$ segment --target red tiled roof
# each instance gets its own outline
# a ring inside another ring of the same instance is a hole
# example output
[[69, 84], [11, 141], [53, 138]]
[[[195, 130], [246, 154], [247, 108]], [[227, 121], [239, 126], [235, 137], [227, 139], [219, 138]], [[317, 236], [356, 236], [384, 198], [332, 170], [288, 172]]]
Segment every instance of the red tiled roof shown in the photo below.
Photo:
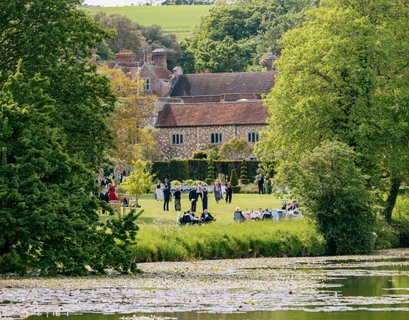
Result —
[[274, 85], [274, 79], [276, 72], [237, 72], [233, 73], [214, 73], [192, 74], [187, 74], [178, 76], [169, 96], [203, 96], [208, 95], [239, 94], [264, 94], [269, 92]]
[[168, 104], [159, 112], [158, 116], [157, 127], [179, 127], [202, 126], [235, 125], [241, 125], [258, 124], [262, 125], [266, 124], [267, 116], [267, 111], [263, 104], [262, 100], [253, 101], [212, 103], [182, 104]]

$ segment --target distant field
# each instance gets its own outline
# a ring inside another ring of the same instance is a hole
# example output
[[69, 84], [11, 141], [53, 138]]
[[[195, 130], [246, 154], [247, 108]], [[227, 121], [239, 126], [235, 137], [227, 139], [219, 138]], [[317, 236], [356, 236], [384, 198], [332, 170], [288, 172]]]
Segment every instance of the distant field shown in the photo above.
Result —
[[212, 6], [198, 5], [196, 6], [137, 6], [89, 8], [85, 9], [91, 14], [95, 14], [99, 12], [104, 12], [108, 14], [120, 14], [128, 17], [132, 20], [146, 26], [156, 24], [161, 26], [166, 31], [170, 33], [175, 33], [180, 40], [186, 37], [193, 27], [196, 24], [200, 21], [200, 17], [206, 15]]

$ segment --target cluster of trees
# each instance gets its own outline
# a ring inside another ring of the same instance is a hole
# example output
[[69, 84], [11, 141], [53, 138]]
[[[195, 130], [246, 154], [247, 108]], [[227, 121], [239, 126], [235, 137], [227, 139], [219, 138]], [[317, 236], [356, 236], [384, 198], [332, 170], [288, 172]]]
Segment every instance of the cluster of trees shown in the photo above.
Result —
[[275, 86], [265, 101], [270, 113], [269, 128], [263, 135], [263, 141], [256, 146], [256, 153], [261, 157], [276, 157], [279, 161], [278, 171], [284, 183], [306, 200], [307, 209], [317, 218], [319, 228], [327, 238], [328, 253], [360, 253], [370, 251], [371, 233], [377, 212], [381, 211], [386, 221], [390, 222], [393, 209], [401, 182], [408, 178], [409, 166], [407, 152], [409, 140], [409, 65], [407, 59], [409, 55], [409, 35], [405, 30], [409, 15], [409, 6], [405, 1], [385, 0], [324, 0], [320, 6], [307, 12], [302, 25], [285, 34], [280, 43], [282, 47], [281, 57], [276, 63], [279, 73]]
[[262, 62], [266, 54], [270, 53], [280, 55], [281, 47], [278, 41], [284, 32], [300, 24], [303, 18], [305, 10], [317, 5], [318, 0], [235, 0], [230, 2], [218, 1], [215, 5], [194, 29], [191, 36], [183, 40], [181, 44], [184, 53], [182, 66], [186, 72], [202, 72], [206, 71], [217, 72], [227, 72], [253, 70], [262, 70]]
[[105, 268], [113, 268], [121, 272], [134, 271], [136, 267], [128, 245], [135, 240], [137, 228], [135, 224], [136, 215], [132, 213], [123, 219], [101, 223], [97, 215], [98, 200], [90, 194], [95, 191], [94, 174], [105, 159], [105, 150], [110, 146], [112, 137], [106, 121], [114, 108], [114, 99], [108, 78], [89, 63], [90, 49], [107, 37], [108, 33], [79, 9], [80, 0], [32, 0], [16, 0], [0, 2], [0, 168], [1, 198], [0, 231], [0, 272], [15, 271], [40, 270], [45, 274], [103, 272]]
[[177, 41], [176, 35], [163, 32], [161, 27], [157, 25], [147, 26], [143, 26], [129, 19], [128, 17], [117, 14], [108, 14], [101, 12], [92, 17], [104, 28], [111, 30], [106, 38], [99, 42], [96, 47], [98, 58], [102, 60], [113, 60], [114, 54], [123, 49], [127, 49], [132, 51], [137, 55], [137, 59], [143, 59], [142, 50], [143, 46], [147, 45], [151, 46], [152, 50], [164, 47], [167, 49], [167, 54], [168, 66], [171, 71], [174, 67], [179, 64], [182, 56], [182, 51]]

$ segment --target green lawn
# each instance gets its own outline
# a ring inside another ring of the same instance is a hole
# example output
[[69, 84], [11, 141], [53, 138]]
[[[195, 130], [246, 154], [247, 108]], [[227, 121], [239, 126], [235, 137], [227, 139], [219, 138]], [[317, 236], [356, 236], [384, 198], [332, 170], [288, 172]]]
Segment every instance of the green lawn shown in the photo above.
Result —
[[[233, 213], [238, 205], [243, 210], [247, 209], [272, 208], [279, 208], [281, 205], [281, 200], [271, 195], [245, 194], [234, 194], [232, 204], [226, 204], [224, 200], [217, 204], [214, 198], [213, 194], [209, 194], [208, 211], [216, 216], [217, 223], [225, 225], [228, 224], [233, 223]], [[169, 207], [170, 211], [163, 211], [163, 202], [154, 200], [153, 194], [149, 194], [141, 197], [139, 202], [145, 212], [141, 215], [140, 224], [149, 224], [153, 223], [168, 224], [172, 224], [176, 222], [177, 213], [174, 209], [174, 202], [171, 200]], [[187, 195], [182, 195], [182, 211], [186, 211], [190, 206]], [[199, 199], [197, 209], [200, 215], [202, 211], [202, 204], [200, 198]]]
[[[210, 195], [208, 205], [209, 211], [216, 216], [216, 222], [198, 226], [194, 225], [180, 226], [177, 222], [177, 213], [174, 209], [174, 201], [170, 202], [170, 211], [163, 211], [163, 202], [154, 200], [153, 194], [147, 194], [140, 197], [139, 202], [143, 211], [137, 222], [140, 229], [137, 236], [137, 243], [132, 248], [136, 261], [177, 261], [197, 259], [213, 259], [236, 258], [267, 256], [294, 256], [317, 255], [324, 254], [324, 243], [323, 239], [309, 219], [283, 220], [277, 222], [272, 220], [235, 222], [233, 218], [234, 209], [238, 206], [243, 210], [265, 208], [280, 208], [282, 200], [271, 195], [245, 194], [234, 194], [232, 204], [226, 204], [224, 200], [216, 204], [213, 194]], [[186, 211], [189, 207], [188, 195], [182, 195], [182, 211]], [[200, 199], [197, 208], [198, 215], [200, 215], [202, 205]], [[110, 216], [104, 215], [101, 219], [106, 219]]]
[[212, 6], [200, 5], [196, 5], [194, 6], [136, 6], [96, 8], [89, 8], [84, 9], [91, 14], [95, 14], [99, 12], [104, 12], [108, 14], [120, 14], [128, 17], [133, 21], [146, 26], [156, 24], [161, 26], [167, 32], [176, 34], [179, 40], [184, 38], [192, 30], [193, 26], [200, 21], [200, 17], [206, 15]]

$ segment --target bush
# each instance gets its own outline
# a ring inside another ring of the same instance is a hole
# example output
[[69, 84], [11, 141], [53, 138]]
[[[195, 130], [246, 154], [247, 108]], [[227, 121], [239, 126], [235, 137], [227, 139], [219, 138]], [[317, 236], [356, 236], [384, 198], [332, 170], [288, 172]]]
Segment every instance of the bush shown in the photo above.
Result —
[[248, 175], [248, 171], [247, 164], [246, 160], [242, 160], [241, 164], [240, 165], [240, 183], [243, 184], [248, 184], [249, 182]]
[[232, 186], [232, 189], [233, 193], [240, 193], [241, 187], [242, 186]]
[[197, 151], [193, 153], [193, 159], [207, 159], [207, 153], [202, 151]]
[[170, 160], [168, 166], [168, 170], [170, 179], [173, 180], [184, 180], [189, 178], [189, 164], [187, 160]]
[[205, 179], [208, 175], [208, 161], [206, 160], [189, 159], [188, 161], [189, 165], [189, 170], [188, 177], [192, 179], [201, 180], [205, 180]]
[[231, 172], [230, 177], [230, 181], [232, 186], [237, 186], [238, 184], [238, 180], [237, 176], [236, 171], [234, 168]]
[[363, 254], [368, 253], [373, 249], [375, 241], [373, 232], [375, 219], [371, 212], [371, 196], [366, 187], [366, 181], [364, 176], [355, 164], [356, 156], [352, 149], [343, 143], [335, 141], [326, 142], [301, 158], [298, 163], [293, 163], [284, 169], [286, 182], [295, 193], [302, 198], [305, 204], [306, 211], [310, 213], [317, 223], [318, 229], [323, 235], [326, 241], [327, 254]]
[[243, 193], [255, 193], [257, 194], [259, 192], [258, 187], [258, 185], [254, 183], [249, 183], [251, 184], [243, 185], [241, 187], [240, 192]]
[[214, 180], [215, 176], [215, 169], [213, 160], [211, 159], [209, 162], [208, 166], [207, 179], [206, 181], [210, 181], [210, 183]]

